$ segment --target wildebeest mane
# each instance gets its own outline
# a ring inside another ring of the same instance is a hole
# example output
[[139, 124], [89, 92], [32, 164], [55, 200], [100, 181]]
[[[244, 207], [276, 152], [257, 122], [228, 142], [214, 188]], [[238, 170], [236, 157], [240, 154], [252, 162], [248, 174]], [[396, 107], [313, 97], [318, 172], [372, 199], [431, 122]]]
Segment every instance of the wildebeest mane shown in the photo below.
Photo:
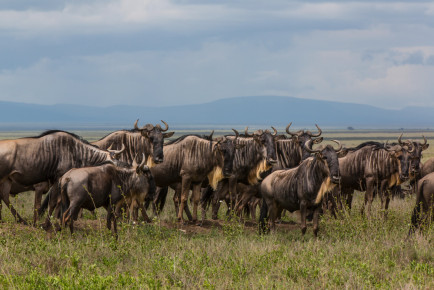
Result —
[[369, 146], [373, 146], [375, 150], [382, 149], [384, 149], [386, 144], [374, 141], [368, 141], [363, 143], [362, 143], [355, 147], [347, 148], [346, 149], [346, 150], [351, 151], [356, 151], [364, 147]]
[[93, 147], [98, 148], [98, 147], [92, 144], [88, 141], [82, 137], [74, 133], [62, 130], [48, 130], [36, 136], [26, 137], [24, 138], [28, 138], [35, 139], [40, 138], [53, 134], [60, 133], [64, 133], [69, 135], [75, 139], [85, 144], [89, 145]]
[[184, 135], [170, 141], [164, 144], [166, 147], [166, 145], [170, 145], [178, 143], [182, 141], [186, 138], [190, 136], [194, 136], [203, 139], [203, 140], [212, 141], [212, 139], [208, 138], [211, 136], [207, 135], [189, 134], [185, 135]]

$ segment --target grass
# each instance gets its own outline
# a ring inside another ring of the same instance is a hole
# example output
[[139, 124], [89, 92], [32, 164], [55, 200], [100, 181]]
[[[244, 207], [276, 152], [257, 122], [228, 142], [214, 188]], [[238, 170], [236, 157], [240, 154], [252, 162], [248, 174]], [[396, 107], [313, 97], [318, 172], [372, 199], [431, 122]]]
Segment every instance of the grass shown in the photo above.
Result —
[[[406, 241], [410, 220], [410, 214], [414, 205], [414, 196], [392, 200], [387, 219], [383, 218], [378, 199], [374, 201], [372, 218], [362, 217], [359, 213], [364, 194], [356, 193], [352, 212], [338, 219], [326, 215], [321, 218], [319, 237], [314, 239], [311, 223], [305, 236], [301, 235], [297, 214], [287, 215], [274, 233], [264, 236], [258, 236], [256, 224], [251, 222], [241, 223], [237, 219], [225, 220], [224, 214], [226, 210], [222, 204], [219, 214], [219, 221], [208, 221], [203, 228], [192, 225], [178, 225], [170, 195], [163, 214], [151, 224], [132, 225], [127, 223], [120, 223], [118, 241], [105, 227], [105, 210], [98, 210], [96, 220], [88, 213], [76, 223], [76, 232], [72, 236], [67, 228], [59, 233], [47, 233], [41, 229], [16, 224], [7, 208], [3, 208], [4, 222], [0, 224], [0, 288], [67, 288], [90, 288], [94, 289], [119, 288], [210, 288], [214, 289], [235, 288], [402, 288], [434, 288], [434, 226], [430, 227], [424, 234], [417, 234], [413, 239]], [[32, 218], [33, 193], [23, 193], [12, 199], [15, 207], [28, 221]], [[425, 157], [432, 155], [434, 149], [430, 148]]]

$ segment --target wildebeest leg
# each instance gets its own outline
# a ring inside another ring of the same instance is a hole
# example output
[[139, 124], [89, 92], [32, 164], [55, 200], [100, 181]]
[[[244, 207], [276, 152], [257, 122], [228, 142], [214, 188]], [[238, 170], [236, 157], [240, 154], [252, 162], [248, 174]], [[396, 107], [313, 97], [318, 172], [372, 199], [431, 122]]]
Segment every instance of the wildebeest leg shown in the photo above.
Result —
[[183, 216], [184, 209], [186, 204], [188, 200], [189, 190], [190, 192], [191, 179], [187, 176], [183, 176], [182, 180], [181, 197], [180, 204], [178, 212], [178, 221], [182, 222], [183, 223], [185, 222]]
[[228, 190], [230, 202], [230, 208], [231, 210], [235, 210], [235, 205], [237, 202], [237, 186], [237, 180], [234, 178], [229, 178], [228, 186]]
[[196, 183], [198, 184], [193, 184], [192, 192], [193, 206], [193, 221], [196, 222], [197, 220], [198, 204], [199, 206], [201, 191], [201, 183]]
[[42, 195], [47, 192], [47, 182], [43, 182], [35, 185], [34, 186], [35, 191], [34, 206], [34, 211], [33, 224], [35, 227], [38, 220], [38, 211], [41, 206], [42, 199]]
[[276, 229], [275, 223], [279, 210], [276, 205], [276, 203], [273, 199], [268, 205], [269, 223], [270, 231], [271, 229], [274, 233]]
[[147, 214], [145, 205], [143, 202], [141, 206], [142, 217], [145, 222], [150, 223], [151, 221], [151, 220]]
[[307, 205], [306, 201], [302, 200], [300, 203], [300, 210], [301, 228], [302, 234], [304, 235], [306, 231], [307, 227], [306, 223], [307, 209]]
[[10, 210], [12, 214], [16, 221], [24, 224], [27, 225], [27, 223], [18, 213], [15, 209], [10, 202], [9, 197], [11, 186], [12, 185], [10, 181], [8, 179], [1, 184], [0, 185], [0, 198], [1, 196], [0, 203], [2, 198], [6, 205]]
[[362, 204], [361, 212], [362, 216], [364, 214], [364, 210], [367, 203], [367, 215], [370, 216], [371, 212], [371, 208], [374, 196], [374, 185], [375, 185], [373, 177], [367, 177], [366, 180], [366, 187], [365, 200], [363, 206]]
[[[179, 205], [181, 201], [182, 189], [182, 184], [178, 184], [175, 189], [175, 193], [174, 194], [173, 199], [175, 206], [175, 211], [178, 215], [179, 211]], [[189, 221], [192, 221], [193, 219], [193, 218], [189, 209], [188, 204], [186, 201], [185, 205], [184, 210], [186, 214]]]
[[138, 219], [138, 202], [136, 198], [133, 198], [133, 199], [130, 206], [130, 218], [133, 223], [133, 224], [137, 223]]
[[220, 206], [220, 202], [217, 197], [217, 199], [213, 199], [212, 204], [212, 218], [213, 220], [217, 220], [218, 218], [218, 213]]
[[319, 218], [320, 208], [318, 207], [314, 210], [313, 217], [313, 232], [315, 237], [319, 236], [318, 235], [319, 227]]

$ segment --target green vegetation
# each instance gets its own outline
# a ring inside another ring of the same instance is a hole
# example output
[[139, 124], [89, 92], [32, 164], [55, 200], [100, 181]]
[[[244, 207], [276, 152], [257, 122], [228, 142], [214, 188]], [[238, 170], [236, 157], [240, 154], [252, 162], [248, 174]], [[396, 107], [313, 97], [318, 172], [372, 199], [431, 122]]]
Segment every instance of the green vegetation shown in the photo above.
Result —
[[[170, 193], [163, 214], [151, 224], [132, 225], [127, 223], [119, 223], [119, 238], [117, 242], [105, 226], [105, 210], [97, 210], [97, 220], [88, 212], [76, 224], [76, 232], [71, 236], [68, 228], [59, 233], [47, 233], [41, 229], [16, 224], [7, 208], [3, 207], [3, 221], [0, 225], [0, 288], [68, 288], [88, 288], [95, 289], [118, 288], [269, 288], [434, 288], [434, 225], [423, 234], [417, 234], [413, 239], [406, 241], [410, 220], [410, 214], [414, 205], [414, 196], [391, 200], [388, 218], [383, 218], [378, 199], [374, 201], [373, 216], [367, 219], [358, 213], [364, 197], [359, 192], [355, 197], [353, 210], [350, 214], [342, 213], [342, 218], [334, 219], [327, 214], [321, 218], [319, 237], [315, 240], [310, 223], [306, 235], [302, 236], [299, 227], [297, 214], [286, 215], [283, 223], [278, 225], [276, 232], [265, 236], [258, 236], [256, 224], [247, 220], [244, 224], [234, 217], [226, 222], [224, 214], [226, 210], [223, 205], [219, 213], [219, 221], [208, 220], [204, 227], [177, 224]], [[32, 217], [33, 193], [23, 193], [12, 199], [15, 207], [29, 221]], [[433, 154], [434, 148], [430, 147], [424, 155], [424, 159]]]

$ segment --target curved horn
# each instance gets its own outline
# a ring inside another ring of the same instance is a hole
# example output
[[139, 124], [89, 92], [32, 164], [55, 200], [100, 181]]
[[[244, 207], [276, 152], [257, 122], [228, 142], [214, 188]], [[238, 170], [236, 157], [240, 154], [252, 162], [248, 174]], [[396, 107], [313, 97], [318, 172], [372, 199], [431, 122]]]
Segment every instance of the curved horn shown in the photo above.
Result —
[[415, 147], [417, 147], [412, 145], [414, 144], [411, 143], [407, 145], [411, 146], [411, 149], [408, 150], [408, 153], [413, 153], [415, 151]]
[[111, 148], [113, 144], [106, 150], [117, 155], [120, 154], [125, 151], [126, 148], [124, 144], [122, 142], [122, 146], [121, 150], [111, 150]]
[[139, 119], [137, 119], [134, 124], [134, 129], [139, 130], [138, 125], [138, 123]]
[[316, 153], [321, 151], [317, 149], [318, 150], [314, 150], [310, 149], [311, 144], [309, 144], [313, 141], [310, 139], [307, 141], [306, 141], [304, 149], [308, 152], [311, 153]]
[[423, 134], [422, 136], [424, 140], [424, 143], [420, 145], [425, 146], [427, 143], [427, 139]]
[[306, 132], [306, 134], [310, 135], [312, 137], [318, 137], [322, 134], [322, 130], [320, 128], [316, 123], [315, 125], [317, 128], [318, 129], [318, 133], [316, 134], [314, 134], [309, 131]]
[[401, 139], [403, 135], [403, 133], [401, 133], [401, 134], [398, 138], [398, 143], [402, 145], [402, 143]]
[[273, 129], [274, 133], [273, 132], [272, 136], [277, 136], [277, 130], [272, 126], [270, 127]]
[[286, 133], [292, 136], [299, 135], [300, 131], [299, 131], [295, 133], [289, 131], [289, 129], [292, 124], [292, 122], [290, 123], [286, 126]]
[[239, 136], [239, 132], [236, 130], [232, 128], [232, 130], [234, 131], [236, 138], [235, 136], [235, 141]]
[[330, 140], [338, 144], [339, 148], [338, 146], [338, 149], [333, 149], [336, 151], [334, 152], [338, 152], [341, 151], [343, 146], [342, 145], [340, 142], [341, 141], [335, 140]]
[[251, 137], [254, 135], [249, 134], [248, 131], [248, 127], [246, 127], [245, 130], [245, 136], [247, 137]]
[[211, 141], [214, 133], [214, 130], [212, 130], [212, 131], [208, 138], [209, 138]]
[[161, 122], [167, 127], [165, 129], [161, 129], [162, 132], [166, 132], [169, 128], [168, 124], [164, 121], [162, 119]]

